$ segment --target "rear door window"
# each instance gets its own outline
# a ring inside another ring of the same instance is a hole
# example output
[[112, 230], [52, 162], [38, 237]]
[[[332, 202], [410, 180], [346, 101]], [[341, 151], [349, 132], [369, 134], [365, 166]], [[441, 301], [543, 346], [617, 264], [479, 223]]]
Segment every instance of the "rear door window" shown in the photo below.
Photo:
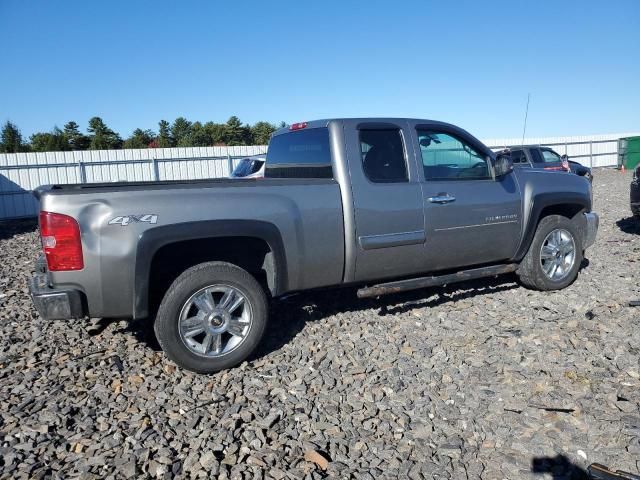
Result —
[[523, 150], [512, 150], [511, 153], [511, 157], [514, 164], [524, 164], [528, 163], [528, 162], [525, 151]]
[[265, 177], [286, 178], [333, 178], [328, 128], [311, 128], [304, 130], [294, 131], [274, 136], [269, 144], [265, 172]]
[[407, 169], [404, 148], [402, 137], [399, 129], [361, 129], [359, 133], [361, 155], [364, 173], [371, 182], [376, 183], [393, 183], [408, 182]]

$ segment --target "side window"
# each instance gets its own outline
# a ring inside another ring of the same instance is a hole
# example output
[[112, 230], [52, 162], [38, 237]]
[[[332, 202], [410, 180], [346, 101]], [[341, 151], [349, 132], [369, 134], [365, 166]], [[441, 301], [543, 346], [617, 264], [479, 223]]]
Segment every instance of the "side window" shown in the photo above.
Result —
[[514, 164], [521, 164], [528, 163], [525, 152], [522, 150], [512, 150], [511, 153], [512, 160]]
[[401, 134], [399, 129], [362, 129], [359, 133], [361, 155], [363, 164], [364, 173], [371, 182], [378, 183], [389, 183], [408, 182], [407, 168], [406, 164], [404, 148]]
[[468, 144], [446, 133], [428, 130], [418, 130], [418, 136], [425, 178], [427, 180], [442, 180], [446, 179], [457, 180], [487, 179], [492, 178], [486, 156]]
[[542, 154], [544, 163], [558, 163], [562, 161], [559, 155], [552, 151], [548, 150], [541, 150]]
[[270, 142], [268, 148], [265, 172], [265, 177], [286, 178], [333, 178], [328, 128], [311, 128], [306, 130], [294, 131], [274, 136]]
[[537, 148], [533, 148], [529, 150], [534, 162], [535, 163], [540, 163], [544, 162], [544, 160], [539, 149]]

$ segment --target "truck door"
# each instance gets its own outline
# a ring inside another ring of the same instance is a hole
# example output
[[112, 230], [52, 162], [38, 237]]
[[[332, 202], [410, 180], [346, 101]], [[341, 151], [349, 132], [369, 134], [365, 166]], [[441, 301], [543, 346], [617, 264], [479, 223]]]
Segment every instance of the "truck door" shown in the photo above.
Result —
[[355, 265], [354, 280], [370, 280], [405, 275], [424, 270], [423, 255], [425, 235], [422, 191], [413, 149], [406, 131], [407, 123], [403, 121], [396, 123], [359, 123], [355, 120], [345, 122], [345, 145], [349, 167], [355, 220]]
[[515, 255], [521, 235], [521, 195], [513, 172], [494, 180], [489, 150], [469, 134], [454, 127], [435, 123], [415, 126], [417, 156], [422, 166], [426, 232], [425, 257], [429, 271], [504, 261]]

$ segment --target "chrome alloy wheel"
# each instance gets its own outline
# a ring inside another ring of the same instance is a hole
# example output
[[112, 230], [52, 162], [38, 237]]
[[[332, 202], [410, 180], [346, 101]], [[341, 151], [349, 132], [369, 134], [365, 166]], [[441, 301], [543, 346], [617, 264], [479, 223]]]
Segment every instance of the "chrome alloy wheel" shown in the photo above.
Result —
[[253, 319], [251, 305], [246, 295], [237, 288], [221, 284], [215, 284], [203, 288], [194, 293], [185, 303], [182, 308], [178, 320], [178, 327], [181, 340], [190, 351], [198, 355], [208, 357], [219, 357], [227, 354], [236, 349], [245, 339], [251, 328]]
[[540, 262], [543, 271], [548, 278], [555, 281], [563, 280], [569, 273], [573, 267], [576, 259], [576, 248], [574, 239], [571, 233], [564, 229], [555, 229], [547, 235], [542, 245], [540, 253]]

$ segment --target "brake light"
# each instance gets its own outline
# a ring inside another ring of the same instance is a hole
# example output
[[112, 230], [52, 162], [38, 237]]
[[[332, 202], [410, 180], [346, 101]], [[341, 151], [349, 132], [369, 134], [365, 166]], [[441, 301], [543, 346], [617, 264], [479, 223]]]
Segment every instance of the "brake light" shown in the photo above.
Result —
[[303, 129], [307, 127], [308, 123], [306, 122], [298, 122], [300, 123], [295, 123], [290, 126], [289, 129], [289, 130], [293, 131]]
[[47, 261], [49, 271], [61, 271], [80, 270], [84, 267], [79, 225], [75, 219], [69, 216], [61, 214], [48, 212], [40, 212], [39, 220], [42, 244]]

